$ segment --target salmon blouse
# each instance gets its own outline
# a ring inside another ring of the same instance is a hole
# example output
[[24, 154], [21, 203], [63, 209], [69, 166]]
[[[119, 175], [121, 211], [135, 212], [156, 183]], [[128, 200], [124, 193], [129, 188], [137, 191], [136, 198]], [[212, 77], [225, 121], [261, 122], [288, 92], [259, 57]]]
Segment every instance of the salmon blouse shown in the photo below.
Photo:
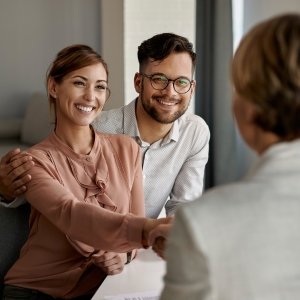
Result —
[[33, 158], [35, 164], [29, 172], [32, 177], [25, 196], [32, 208], [30, 218], [30, 232], [29, 237], [22, 249], [19, 258], [8, 272], [5, 278], [5, 284], [13, 285], [38, 290], [54, 297], [65, 298], [72, 298], [95, 291], [107, 275], [96, 265], [95, 259], [105, 251], [124, 252], [141, 247], [142, 228], [144, 224], [144, 202], [140, 148], [133, 139], [124, 135], [108, 135], [95, 132], [95, 141], [91, 151], [88, 155], [77, 154], [65, 144], [53, 133], [45, 140], [29, 149], [29, 153]]

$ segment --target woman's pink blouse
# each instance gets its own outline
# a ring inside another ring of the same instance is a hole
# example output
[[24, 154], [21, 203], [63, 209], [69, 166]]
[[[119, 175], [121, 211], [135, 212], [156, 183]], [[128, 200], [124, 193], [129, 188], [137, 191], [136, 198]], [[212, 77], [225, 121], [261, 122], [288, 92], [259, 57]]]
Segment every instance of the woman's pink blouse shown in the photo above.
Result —
[[32, 207], [30, 219], [30, 232], [28, 240], [22, 248], [20, 257], [6, 275], [5, 284], [9, 284], [38, 290], [56, 297], [71, 298], [87, 293], [98, 287], [106, 276], [93, 262], [100, 255], [105, 251], [124, 252], [141, 247], [141, 233], [144, 222], [144, 205], [140, 148], [132, 138], [122, 135], [106, 135], [99, 133], [95, 133], [95, 141], [91, 152], [87, 155], [75, 154], [73, 150], [59, 140], [53, 132], [48, 138], [28, 151], [33, 157], [35, 165], [29, 172], [32, 177], [25, 197]]

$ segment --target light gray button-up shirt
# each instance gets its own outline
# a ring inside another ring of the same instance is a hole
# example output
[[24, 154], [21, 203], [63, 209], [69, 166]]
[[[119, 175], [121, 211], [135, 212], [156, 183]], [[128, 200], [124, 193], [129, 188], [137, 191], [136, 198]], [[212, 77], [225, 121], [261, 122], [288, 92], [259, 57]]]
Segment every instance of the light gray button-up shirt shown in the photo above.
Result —
[[167, 215], [173, 215], [176, 207], [180, 204], [191, 201], [199, 197], [202, 193], [203, 187], [204, 171], [208, 158], [209, 143], [210, 133], [207, 125], [201, 117], [192, 114], [186, 113], [175, 121], [168, 135], [162, 139], [152, 144], [147, 143], [141, 140], [137, 124], [135, 112], [135, 100], [129, 104], [120, 108], [107, 111], [103, 111], [93, 124], [94, 128], [102, 132], [111, 133], [125, 134], [134, 138], [141, 147], [142, 151], [146, 217], [157, 218], [165, 205]]

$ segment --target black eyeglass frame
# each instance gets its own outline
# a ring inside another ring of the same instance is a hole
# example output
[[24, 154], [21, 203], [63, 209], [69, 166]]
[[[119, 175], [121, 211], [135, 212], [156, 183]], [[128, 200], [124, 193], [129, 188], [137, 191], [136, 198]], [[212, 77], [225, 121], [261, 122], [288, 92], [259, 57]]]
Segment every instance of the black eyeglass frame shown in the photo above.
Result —
[[[158, 90], [163, 90], [167, 88], [170, 82], [172, 82], [174, 90], [179, 94], [185, 94], [189, 92], [194, 82], [194, 80], [191, 80], [186, 77], [184, 77], [182, 76], [172, 80], [173, 79], [170, 79], [165, 75], [162, 73], [157, 73], [151, 74], [139, 73], [143, 76], [149, 79], [150, 81], [150, 83], [153, 89]], [[166, 81], [167, 83], [165, 87], [163, 88], [157, 88], [153, 86], [153, 79], [152, 81], [153, 76], [155, 76], [158, 75], [165, 77], [167, 81]], [[175, 82], [180, 79], [184, 79], [188, 81], [189, 83], [189, 87], [187, 91], [183, 92], [178, 92], [176, 88], [175, 83]]]

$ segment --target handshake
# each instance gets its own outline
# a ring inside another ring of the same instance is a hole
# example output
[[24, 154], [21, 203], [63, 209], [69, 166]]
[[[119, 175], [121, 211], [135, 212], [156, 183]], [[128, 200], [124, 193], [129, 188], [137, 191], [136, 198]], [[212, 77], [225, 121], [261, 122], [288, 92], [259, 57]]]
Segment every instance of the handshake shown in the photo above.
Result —
[[170, 231], [171, 229], [174, 217], [165, 217], [167, 218], [162, 218], [154, 220], [155, 219], [147, 219], [144, 225], [142, 237], [142, 244], [144, 248], [148, 248], [148, 247], [152, 246], [152, 250], [159, 256], [164, 259], [165, 257], [166, 242]]

